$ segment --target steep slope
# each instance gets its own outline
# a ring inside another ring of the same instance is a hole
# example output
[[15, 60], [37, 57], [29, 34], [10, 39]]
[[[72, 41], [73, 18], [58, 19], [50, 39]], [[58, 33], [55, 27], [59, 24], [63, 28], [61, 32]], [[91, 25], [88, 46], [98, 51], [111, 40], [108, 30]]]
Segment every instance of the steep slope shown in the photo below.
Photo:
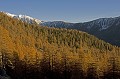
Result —
[[[67, 79], [79, 79], [80, 76], [84, 79], [90, 75], [92, 73], [93, 76], [90, 78], [96, 77], [93, 79], [98, 79], [98, 77], [102, 77], [106, 75], [105, 73], [109, 72], [112, 73], [111, 69], [112, 70], [114, 70], [119, 71], [120, 69], [120, 48], [113, 46], [112, 45], [101, 40], [100, 40], [92, 35], [86, 33], [81, 31], [64, 29], [52, 28], [46, 27], [42, 27], [36, 24], [29, 24], [21, 21], [17, 19], [6, 16], [4, 13], [0, 13], [0, 54], [2, 54], [2, 59], [1, 65], [5, 64], [6, 70], [13, 79], [39, 79], [37, 78], [44, 79], [66, 79], [67, 76]], [[88, 70], [92, 68], [92, 71]], [[115, 76], [116, 71], [113, 75]], [[119, 74], [119, 72], [116, 73]]]
[[84, 31], [90, 34], [94, 35], [99, 38], [114, 45], [120, 46], [120, 42], [119, 39], [120, 41], [120, 36], [117, 35], [120, 33], [119, 29], [120, 25], [120, 17], [116, 17], [114, 18], [102, 18], [88, 22], [80, 23], [73, 23], [59, 22], [46, 22], [41, 24], [41, 25], [46, 26], [60, 28], [74, 29]]
[[120, 33], [119, 28], [120, 30], [120, 17], [116, 17], [114, 18], [103, 18], [89, 22], [83, 23], [82, 25], [78, 23], [79, 24], [75, 24], [76, 27], [80, 27], [81, 28], [76, 28], [76, 29], [84, 31], [96, 36], [97, 37], [101, 39], [114, 45], [120, 46], [120, 42], [119, 39], [120, 41], [120, 36], [117, 35]]
[[34, 24], [34, 23], [38, 24], [42, 26], [54, 27], [59, 28], [75, 29], [77, 30], [84, 31], [97, 37], [100, 39], [101, 39], [114, 45], [120, 46], [120, 42], [119, 39], [120, 41], [120, 36], [118, 36], [116, 35], [120, 33], [119, 31], [120, 21], [120, 17], [110, 18], [102, 18], [95, 20], [87, 22], [81, 23], [70, 23], [62, 21], [53, 21], [53, 22], [51, 21], [47, 22], [36, 19], [29, 16], [23, 15], [16, 15], [5, 12], [4, 13], [11, 17], [19, 19], [23, 21], [24, 22], [31, 23], [29, 24]]

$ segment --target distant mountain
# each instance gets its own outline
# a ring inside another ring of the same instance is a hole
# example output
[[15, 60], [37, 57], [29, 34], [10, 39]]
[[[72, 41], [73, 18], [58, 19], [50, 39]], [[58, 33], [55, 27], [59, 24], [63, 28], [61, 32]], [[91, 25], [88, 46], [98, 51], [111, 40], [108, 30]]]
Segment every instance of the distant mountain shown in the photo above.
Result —
[[74, 23], [70, 23], [62, 21], [52, 21], [54, 22], [48, 21], [50, 22], [44, 22], [39, 25], [41, 25], [45, 26], [54, 27], [61, 28], [62, 27], [63, 28], [67, 28], [75, 26], [74, 25]]
[[120, 46], [120, 35], [119, 37], [120, 31], [120, 17], [117, 17], [113, 18], [103, 18], [88, 22], [82, 23], [83, 24], [79, 23], [78, 23], [74, 25], [76, 27], [73, 29], [76, 29], [84, 31], [96, 36], [101, 39], [114, 45]]
[[70, 23], [58, 21], [48, 22], [43, 23], [40, 25], [46, 26], [60, 28], [75, 29], [82, 31], [88, 32], [90, 34], [94, 35], [103, 40], [105, 40], [105, 41], [110, 43], [114, 45], [120, 46], [120, 36], [117, 35], [120, 34], [120, 17], [116, 17], [114, 18], [102, 18], [87, 22], [81, 23]]
[[19, 19], [23, 21], [31, 24], [31, 23], [35, 23], [39, 24], [43, 22], [42, 21], [38, 19], [30, 17], [31, 16], [23, 15], [17, 15], [5, 12], [4, 13], [11, 17]]
[[29, 16], [23, 15], [16, 15], [4, 12], [6, 14], [9, 16], [14, 17], [12, 18], [17, 18], [25, 22], [30, 23], [36, 23], [40, 25], [45, 26], [59, 28], [75, 29], [77, 30], [84, 31], [97, 37], [101, 39], [114, 45], [120, 46], [120, 36], [117, 34], [120, 34], [120, 29], [119, 31], [120, 27], [120, 17], [108, 18], [102, 18], [87, 22], [81, 23], [72, 23], [61, 21], [47, 21], [49, 22], [42, 21], [38, 19], [33, 18]]

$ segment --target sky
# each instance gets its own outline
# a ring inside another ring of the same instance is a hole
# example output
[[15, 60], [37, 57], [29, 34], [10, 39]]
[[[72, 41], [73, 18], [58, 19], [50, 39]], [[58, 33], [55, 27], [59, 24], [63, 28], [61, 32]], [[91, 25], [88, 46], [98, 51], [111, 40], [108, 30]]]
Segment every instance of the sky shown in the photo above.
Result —
[[0, 11], [3, 11], [19, 15], [19, 14], [26, 15], [39, 19], [45, 21], [58, 21], [75, 22], [85, 22], [100, 18], [104, 18], [115, 17], [120, 16], [120, 0], [0, 0]]

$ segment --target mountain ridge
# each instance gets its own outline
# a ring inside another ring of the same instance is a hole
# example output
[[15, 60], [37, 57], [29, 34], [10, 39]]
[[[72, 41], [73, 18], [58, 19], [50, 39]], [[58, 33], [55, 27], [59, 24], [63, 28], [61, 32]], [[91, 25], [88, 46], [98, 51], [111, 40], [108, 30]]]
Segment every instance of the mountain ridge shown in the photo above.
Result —
[[9, 16], [13, 18], [16, 18], [28, 23], [37, 23], [38, 24], [42, 23], [42, 21], [38, 19], [25, 15], [20, 15], [22, 14], [18, 15], [13, 14], [6, 12], [2, 12]]
[[[117, 77], [116, 79], [118, 79], [120, 76], [117, 76], [120, 74], [119, 69], [120, 71], [120, 48], [116, 46], [114, 46], [102, 40], [100, 40], [96, 37], [85, 32], [71, 29], [57, 28], [51, 27], [53, 28], [47, 27], [43, 27], [39, 25], [26, 23], [27, 22], [22, 22], [21, 20], [9, 17], [2, 13], [0, 13], [0, 54], [2, 55], [1, 60], [3, 59], [2, 64], [2, 66], [0, 65], [2, 67], [4, 63], [6, 69], [5, 69], [9, 76], [13, 79], [62, 79], [66, 79], [66, 75], [68, 79], [90, 79], [88, 78], [95, 79], [108, 79]], [[51, 74], [52, 76], [48, 75]]]
[[[97, 24], [100, 28], [100, 26], [103, 27], [99, 29], [99, 31], [104, 30], [110, 27], [110, 26], [116, 19], [120, 18], [120, 16], [116, 17], [104, 18], [100, 18], [93, 20], [85, 22], [74, 23], [70, 22], [60, 21], [43, 21], [29, 16], [25, 15], [20, 15], [22, 14], [18, 15], [13, 14], [6, 12], [2, 12], [8, 15], [9, 16], [14, 17], [12, 18], [17, 18], [23, 21], [30, 23], [32, 23], [32, 21], [34, 21], [38, 24], [45, 26], [48, 25], [46, 26], [55, 27], [63, 27], [59, 25], [68, 26], [66, 27], [72, 26], [76, 24], [83, 24], [83, 25], [87, 23], [90, 23], [87, 28], [89, 29], [92, 28], [93, 24]], [[25, 20], [29, 19], [28, 20], [28, 21]]]
[[36, 23], [41, 26], [46, 26], [50, 27], [61, 28], [74, 29], [86, 32], [95, 36], [98, 37], [98, 38], [110, 43], [114, 45], [120, 46], [120, 42], [119, 39], [120, 41], [120, 36], [116, 35], [120, 33], [119, 28], [120, 30], [120, 16], [116, 17], [106, 18], [101, 18], [86, 22], [78, 23], [73, 23], [62, 21], [47, 21], [47, 22], [37, 19], [27, 16], [23, 15], [16, 15], [12, 14], [5, 12], [7, 13], [3, 12], [9, 16], [14, 17], [12, 18], [17, 18], [21, 20], [31, 24]]

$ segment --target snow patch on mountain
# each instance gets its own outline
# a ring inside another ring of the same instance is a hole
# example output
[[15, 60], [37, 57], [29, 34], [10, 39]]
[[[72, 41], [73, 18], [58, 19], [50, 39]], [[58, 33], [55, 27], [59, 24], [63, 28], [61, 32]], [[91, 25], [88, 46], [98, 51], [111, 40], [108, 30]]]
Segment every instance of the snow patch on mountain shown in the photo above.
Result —
[[5, 12], [4, 13], [11, 17], [17, 16], [17, 15]]
[[29, 16], [25, 15], [20, 15], [22, 14], [18, 15], [13, 14], [5, 12], [4, 11], [5, 14], [13, 18], [16, 18], [25, 22], [30, 23], [30, 24], [35, 23], [39, 24], [43, 22], [44, 21], [38, 20], [40, 19], [33, 18]]
[[111, 26], [113, 26], [111, 25], [115, 22], [115, 18], [102, 18], [88, 22], [83, 23], [86, 24], [88, 25], [86, 25], [87, 29], [98, 28], [99, 28], [99, 32], [100, 31], [107, 29]]
[[33, 18], [29, 16], [25, 15], [17, 15], [5, 12], [4, 13], [11, 17], [16, 18], [23, 21], [31, 24], [36, 23], [43, 26], [53, 27], [60, 28], [64, 28], [77, 29], [86, 28], [88, 30], [93, 30], [91, 29], [95, 30], [102, 31], [107, 29], [113, 25], [115, 24], [116, 25], [120, 25], [120, 17], [108, 18], [102, 18], [87, 22], [81, 23], [72, 23], [61, 21], [47, 21], [47, 22], [39, 20], [40, 19]]

